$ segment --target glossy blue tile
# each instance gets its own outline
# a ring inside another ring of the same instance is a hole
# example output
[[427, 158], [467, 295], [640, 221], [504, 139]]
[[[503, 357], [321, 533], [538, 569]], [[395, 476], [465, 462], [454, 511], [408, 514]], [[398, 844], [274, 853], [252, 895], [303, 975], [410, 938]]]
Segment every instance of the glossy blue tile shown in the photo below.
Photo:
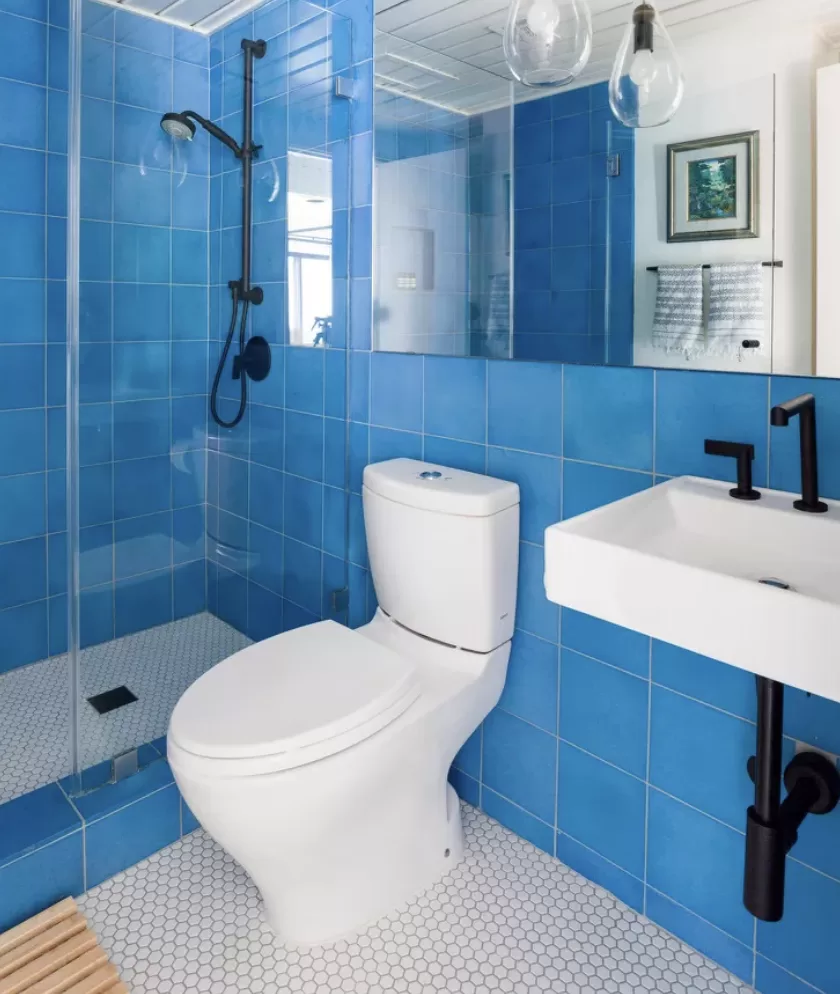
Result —
[[734, 481], [735, 467], [727, 464], [735, 461], [704, 455], [704, 440], [710, 438], [752, 443], [755, 447], [754, 481], [757, 486], [767, 485], [767, 443], [769, 427], [767, 404], [768, 390], [766, 377], [702, 372], [687, 373], [669, 370], [656, 372], [657, 414], [656, 472], [674, 476], [690, 474]]
[[170, 443], [170, 405], [168, 400], [123, 402], [114, 406], [114, 455], [117, 460], [163, 455], [169, 453]]
[[207, 610], [207, 605], [205, 585], [205, 563], [203, 559], [184, 564], [176, 565], [173, 574], [173, 618], [177, 620], [197, 614]]
[[[172, 105], [172, 63], [165, 58], [118, 45], [115, 50], [114, 61], [115, 74], [114, 81], [115, 100], [119, 103], [163, 112]], [[90, 95], [98, 96], [109, 95], [88, 91]]]
[[429, 356], [424, 361], [424, 430], [426, 434], [484, 443], [486, 436], [486, 363], [470, 359], [457, 359]]
[[119, 342], [113, 346], [113, 387], [115, 400], [134, 400], [164, 397], [169, 394], [170, 360], [170, 348], [168, 342]]
[[484, 723], [483, 746], [483, 780], [488, 787], [517, 804], [547, 824], [554, 824], [556, 765], [557, 744], [555, 737], [500, 710], [493, 710]]
[[152, 457], [113, 463], [114, 506], [113, 511], [115, 520], [143, 515], [169, 509], [171, 485], [169, 456]]
[[323, 478], [324, 440], [324, 418], [290, 411], [285, 416], [285, 468], [287, 473], [306, 478], [313, 481], [321, 482]]
[[[286, 535], [320, 549], [322, 526], [323, 489], [321, 485], [295, 476], [287, 475], [284, 482], [284, 519]], [[307, 603], [300, 606], [308, 607]]]
[[284, 544], [284, 598], [320, 618], [321, 608], [321, 553], [316, 549], [287, 537]]
[[0, 673], [44, 659], [48, 654], [47, 631], [47, 600], [42, 600], [0, 611], [0, 638], [4, 647], [0, 665]]
[[764, 994], [813, 994], [813, 987], [762, 956], [756, 956], [755, 983], [756, 990], [760, 991]]
[[448, 781], [454, 788], [459, 798], [467, 803], [477, 807], [479, 806], [481, 789], [478, 781], [452, 766], [449, 771], [448, 777]]
[[648, 677], [649, 667], [650, 639], [644, 635], [576, 611], [566, 608], [562, 612], [561, 641], [563, 646], [643, 677]]
[[520, 524], [522, 540], [536, 544], [543, 543], [545, 529], [561, 519], [561, 459], [490, 446], [487, 452], [487, 471], [489, 475], [516, 483], [520, 489]]
[[250, 499], [249, 512], [251, 520], [279, 532], [283, 532], [284, 478], [282, 472], [253, 463], [249, 467], [249, 491]]
[[482, 756], [482, 728], [478, 727], [455, 756], [454, 765], [460, 770], [475, 779], [480, 779]]
[[[284, 457], [286, 453], [286, 443], [284, 443], [284, 434], [286, 419], [294, 417], [291, 411], [287, 417], [282, 410], [254, 404], [251, 411], [251, 427], [250, 456], [251, 460], [280, 470], [284, 469]], [[321, 424], [323, 420], [314, 416], [296, 415], [297, 418], [306, 419], [306, 423]], [[321, 440], [321, 451], [323, 448], [323, 440]], [[319, 469], [321, 461], [319, 457], [318, 462]]]
[[492, 362], [488, 366], [488, 442], [492, 445], [552, 455], [561, 455], [562, 397], [562, 369], [558, 366], [527, 363]]
[[114, 588], [114, 613], [115, 635], [119, 637], [169, 622], [173, 617], [172, 590], [172, 573], [167, 569], [158, 572], [148, 573], [118, 581]]
[[114, 530], [115, 546], [115, 578], [119, 580], [136, 575], [166, 568], [172, 565], [172, 516], [169, 511], [116, 522]]
[[35, 850], [81, 829], [81, 820], [57, 784], [50, 784], [0, 805], [0, 867], [24, 856]]
[[647, 880], [649, 885], [743, 943], [752, 944], [753, 920], [742, 904], [744, 848], [744, 836], [720, 823], [655, 790], [650, 790], [649, 802]]
[[381, 462], [397, 458], [406, 458], [418, 460], [423, 459], [423, 437], [420, 433], [393, 430], [385, 428], [371, 427], [370, 432], [370, 459], [371, 463]]
[[88, 886], [95, 886], [180, 838], [180, 796], [174, 783], [154, 793], [94, 822], [88, 822], [85, 833], [87, 881]]
[[[560, 745], [557, 808], [557, 825], [560, 830], [636, 877], [643, 878], [645, 863], [645, 784], [638, 780], [562, 741]], [[610, 810], [610, 817], [603, 817], [606, 810]]]
[[426, 462], [482, 474], [486, 472], [486, 457], [487, 449], [482, 445], [426, 435], [424, 439], [424, 458]]
[[95, 526], [81, 528], [79, 534], [79, 555], [80, 587], [87, 588], [112, 582], [113, 577], [114, 539], [113, 526], [109, 523]]
[[649, 370], [570, 366], [565, 369], [564, 390], [564, 456], [571, 458], [631, 469], [651, 470], [653, 460], [653, 372]]
[[[748, 983], [752, 983], [753, 956], [751, 947], [741, 943], [724, 932], [651, 888], [648, 888], [645, 912], [648, 918]], [[758, 989], [767, 994], [772, 994], [759, 984]]]
[[562, 693], [560, 698], [559, 729], [562, 738], [640, 778], [646, 775], [648, 739], [648, 686], [647, 681], [564, 648], [561, 652]]
[[632, 495], [653, 486], [653, 478], [651, 474], [568, 460], [564, 460], [563, 480], [563, 516], [564, 520]]
[[515, 169], [514, 186], [514, 204], [517, 211], [530, 208], [547, 208], [551, 202], [552, 190], [552, 167], [548, 162], [531, 166], [524, 166]]
[[4, 512], [0, 519], [0, 542], [20, 540], [37, 536], [45, 532], [45, 476], [39, 472], [26, 475], [0, 478], [0, 505]]
[[518, 630], [514, 635], [505, 686], [498, 707], [553, 734], [557, 733], [558, 697], [558, 650], [555, 644]]
[[554, 830], [552, 826], [545, 823], [491, 790], [487, 789], [482, 792], [482, 810], [491, 817], [520, 837], [525, 839], [538, 848], [552, 855], [554, 854]]
[[821, 990], [834, 994], [840, 989], [840, 977], [837, 972], [835, 956], [825, 954], [832, 946], [840, 913], [840, 882], [817, 873], [789, 858], [786, 869], [785, 915], [781, 922], [776, 924], [758, 923], [757, 950], [765, 957]]
[[170, 25], [152, 18], [138, 17], [130, 11], [117, 10], [115, 14], [114, 25], [114, 38], [117, 43], [157, 55], [171, 57], [173, 53], [173, 34], [175, 29]]
[[661, 688], [653, 686], [651, 702], [650, 778], [652, 784], [739, 830], [743, 830], [746, 810], [754, 801], [754, 788], [746, 771], [747, 760], [756, 750], [756, 732], [752, 724]]
[[0, 210], [45, 214], [46, 157], [42, 152], [25, 149], [0, 146]]
[[302, 348], [288, 348], [286, 352], [285, 377], [285, 386], [286, 408], [313, 414], [322, 414], [324, 409], [324, 351], [320, 349]]
[[46, 274], [46, 238], [43, 218], [33, 215], [8, 213], [3, 216], [3, 238], [0, 242], [0, 277], [32, 279], [43, 279]]
[[519, 575], [517, 596], [516, 623], [519, 629], [539, 636], [555, 643], [558, 639], [559, 607], [546, 599], [544, 585], [544, 553], [542, 547], [520, 542]]
[[371, 424], [409, 431], [421, 431], [423, 427], [423, 357], [385, 353], [374, 353], [371, 357]]
[[114, 220], [120, 222], [166, 226], [171, 223], [171, 190], [170, 173], [161, 169], [151, 168], [142, 169], [134, 165], [116, 163], [114, 167]]
[[29, 918], [66, 897], [81, 895], [85, 886], [83, 848], [83, 837], [81, 832], [76, 832], [0, 869], [0, 928], [5, 930]]
[[39, 600], [47, 596], [47, 574], [46, 541], [44, 536], [32, 539], [7, 543], [0, 545], [0, 610]]
[[3, 74], [6, 78], [32, 84], [45, 85], [47, 69], [47, 29], [44, 23], [16, 16], [0, 11], [0, 63], [3, 67]]
[[795, 688], [787, 688], [785, 699], [785, 733], [796, 739], [807, 742], [835, 755], [840, 754], [840, 704], [812, 694], [808, 694]]
[[561, 831], [556, 838], [556, 857], [577, 872], [613, 893], [622, 901], [637, 912], [642, 913], [644, 899], [644, 885], [642, 881], [623, 870], [614, 863], [604, 858], [593, 850], [581, 844]]
[[45, 410], [33, 408], [28, 410], [6, 411], [0, 412], [0, 476], [9, 476], [46, 470], [45, 431]]
[[[115, 224], [113, 231], [113, 280], [123, 283], [142, 284], [169, 283], [171, 278], [170, 232], [166, 229], [132, 224]], [[121, 303], [114, 301], [118, 316], [122, 309], [132, 306], [129, 302]], [[151, 335], [139, 335], [140, 338], [155, 337]]]
[[652, 649], [652, 678], [654, 682], [743, 718], [755, 721], [756, 701], [755, 681], [753, 674], [666, 643], [653, 640]]

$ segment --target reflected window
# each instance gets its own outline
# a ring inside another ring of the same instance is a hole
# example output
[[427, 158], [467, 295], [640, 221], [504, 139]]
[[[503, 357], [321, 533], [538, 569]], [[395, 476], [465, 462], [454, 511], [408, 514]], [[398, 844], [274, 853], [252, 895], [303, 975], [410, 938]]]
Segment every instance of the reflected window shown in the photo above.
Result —
[[328, 343], [333, 311], [332, 266], [332, 161], [327, 157], [291, 151], [288, 157], [288, 277], [289, 339], [291, 344], [325, 347]]

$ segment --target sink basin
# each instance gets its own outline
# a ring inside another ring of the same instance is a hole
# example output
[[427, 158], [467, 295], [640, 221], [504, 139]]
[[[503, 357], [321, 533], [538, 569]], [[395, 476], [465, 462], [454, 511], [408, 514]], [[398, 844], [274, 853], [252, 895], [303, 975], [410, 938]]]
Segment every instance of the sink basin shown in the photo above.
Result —
[[738, 501], [729, 496], [730, 484], [684, 476], [546, 529], [545, 588], [551, 601], [835, 701], [840, 701], [840, 503], [830, 501], [827, 514], [808, 514], [792, 508], [795, 495], [765, 489], [759, 502]]

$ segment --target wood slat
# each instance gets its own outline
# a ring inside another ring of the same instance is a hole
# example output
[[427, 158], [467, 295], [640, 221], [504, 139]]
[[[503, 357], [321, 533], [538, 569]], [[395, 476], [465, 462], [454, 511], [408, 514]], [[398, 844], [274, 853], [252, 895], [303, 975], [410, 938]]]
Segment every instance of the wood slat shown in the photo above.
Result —
[[31, 986], [70, 963], [97, 945], [96, 937], [89, 929], [77, 934], [63, 944], [52, 949], [44, 956], [28, 963], [15, 973], [8, 976], [0, 981], [0, 994], [24, 994]]
[[115, 967], [111, 964], [108, 964], [66, 990], [65, 994], [105, 994], [115, 989], [120, 983], [119, 976]]
[[70, 989], [77, 983], [95, 972], [101, 967], [108, 964], [107, 956], [104, 950], [98, 945], [86, 953], [27, 989], [25, 994], [62, 994]]
[[30, 939], [38, 933], [45, 930], [77, 912], [76, 902], [71, 898], [67, 898], [58, 904], [46, 910], [6, 932], [0, 935], [0, 958], [5, 955], [18, 945]]
[[[0, 958], [0, 980], [18, 971], [28, 963], [42, 957], [54, 948], [87, 929], [87, 922], [81, 914], [75, 913], [57, 923], [40, 931], [24, 942], [21, 942]], [[0, 983], [0, 990], [4, 989]]]
[[0, 935], [0, 994], [129, 994], [128, 989], [120, 980], [117, 969], [110, 962], [74, 901], [67, 899]]

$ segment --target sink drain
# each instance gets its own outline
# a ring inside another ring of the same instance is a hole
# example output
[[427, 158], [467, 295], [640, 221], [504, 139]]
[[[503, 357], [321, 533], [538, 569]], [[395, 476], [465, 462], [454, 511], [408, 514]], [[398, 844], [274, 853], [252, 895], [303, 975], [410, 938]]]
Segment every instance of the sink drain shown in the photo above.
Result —
[[768, 577], [766, 578], [762, 578], [758, 581], [760, 584], [769, 586], [783, 590], [791, 590], [793, 589], [790, 584], [780, 579], [772, 577]]

